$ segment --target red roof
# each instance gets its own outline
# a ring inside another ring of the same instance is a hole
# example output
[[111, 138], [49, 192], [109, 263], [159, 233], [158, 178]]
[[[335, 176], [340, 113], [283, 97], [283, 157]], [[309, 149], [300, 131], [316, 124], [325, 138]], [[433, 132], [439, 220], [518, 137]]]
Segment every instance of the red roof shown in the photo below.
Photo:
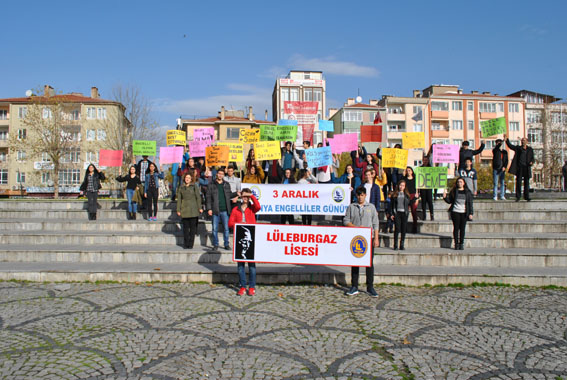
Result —
[[274, 124], [276, 123], [272, 121], [256, 120], [250, 120], [247, 118], [243, 118], [231, 116], [225, 116], [224, 120], [221, 120], [220, 117], [213, 117], [201, 119], [187, 120], [183, 120], [183, 123], [210, 123], [231, 121], [236, 122], [246, 122], [260, 124]]
[[8, 98], [0, 99], [0, 102], [13, 103], [19, 103], [44, 102], [48, 99], [52, 100], [56, 100], [73, 103], [104, 103], [121, 104], [115, 101], [98, 98], [93, 98], [79, 95], [69, 94], [63, 94], [61, 95], [55, 95], [48, 98], [44, 96], [21, 97], [19, 98]]

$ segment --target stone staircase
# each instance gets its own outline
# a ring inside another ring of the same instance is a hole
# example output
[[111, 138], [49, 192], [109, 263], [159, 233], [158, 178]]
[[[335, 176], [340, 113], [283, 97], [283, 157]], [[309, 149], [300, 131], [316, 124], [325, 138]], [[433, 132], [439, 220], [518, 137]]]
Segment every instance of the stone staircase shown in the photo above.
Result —
[[[175, 203], [159, 201], [158, 222], [148, 222], [139, 215], [136, 221], [126, 220], [126, 201], [99, 200], [98, 221], [88, 221], [84, 201], [4, 200], [0, 202], [0, 280], [61, 281], [181, 281], [236, 282], [236, 268], [230, 251], [212, 252], [210, 241], [211, 221], [200, 220], [199, 235], [193, 250], [183, 250], [180, 220], [175, 213]], [[452, 225], [446, 212], [448, 205], [441, 201], [435, 202], [435, 221], [420, 221], [418, 234], [407, 233], [405, 251], [392, 251], [392, 234], [381, 231], [381, 248], [375, 250], [375, 282], [398, 283], [409, 285], [486, 282], [541, 286], [546, 285], [567, 286], [567, 200], [554, 199], [525, 202], [478, 200], [475, 204], [475, 220], [467, 225], [466, 250], [452, 251]], [[338, 267], [258, 264], [258, 282], [263, 283], [350, 283], [350, 267]], [[314, 224], [341, 225], [341, 217], [314, 217]], [[277, 223], [280, 217], [260, 216], [258, 222]]]

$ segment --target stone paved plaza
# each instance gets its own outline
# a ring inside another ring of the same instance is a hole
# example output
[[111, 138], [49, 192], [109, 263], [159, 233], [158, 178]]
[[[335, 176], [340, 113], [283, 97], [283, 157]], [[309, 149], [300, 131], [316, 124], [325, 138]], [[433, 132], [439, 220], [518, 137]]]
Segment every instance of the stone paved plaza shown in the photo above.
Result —
[[341, 288], [329, 286], [260, 286], [256, 297], [236, 297], [234, 288], [224, 285], [186, 284], [45, 284], [2, 282], [0, 286], [0, 379], [372, 379], [567, 379], [567, 291], [508, 287], [416, 288], [389, 286], [376, 287], [381, 297], [374, 299], [363, 292], [355, 297], [345, 297]]

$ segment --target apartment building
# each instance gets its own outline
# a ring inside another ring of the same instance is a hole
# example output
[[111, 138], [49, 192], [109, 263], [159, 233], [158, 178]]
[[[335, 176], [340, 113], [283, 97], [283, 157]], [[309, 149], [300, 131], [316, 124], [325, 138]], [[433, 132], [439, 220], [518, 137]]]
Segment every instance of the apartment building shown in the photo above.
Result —
[[[98, 153], [107, 137], [108, 128], [128, 128], [129, 122], [125, 116], [125, 108], [121, 103], [100, 98], [97, 87], [92, 87], [90, 97], [80, 93], [56, 94], [51, 86], [46, 85], [42, 94], [34, 95], [18, 98], [10, 98], [0, 99], [0, 196], [8, 196], [19, 195], [25, 192], [29, 194], [53, 194], [53, 166], [46, 152], [37, 157], [30, 157], [28, 151], [11, 149], [10, 136], [17, 136], [18, 140], [28, 139], [35, 132], [26, 121], [26, 115], [31, 112], [32, 107], [38, 107], [56, 101], [65, 104], [64, 128], [73, 143], [63, 156], [61, 168], [58, 175], [60, 193], [77, 193], [86, 167], [91, 163], [98, 165]], [[47, 105], [43, 109], [43, 118], [52, 118], [51, 109]]]

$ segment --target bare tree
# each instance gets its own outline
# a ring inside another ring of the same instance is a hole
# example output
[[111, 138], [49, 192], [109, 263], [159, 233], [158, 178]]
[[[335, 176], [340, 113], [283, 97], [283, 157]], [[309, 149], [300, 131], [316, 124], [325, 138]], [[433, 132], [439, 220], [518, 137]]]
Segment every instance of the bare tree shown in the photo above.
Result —
[[13, 153], [20, 151], [25, 153], [27, 159], [41, 158], [46, 159], [52, 164], [47, 166], [52, 166], [54, 192], [54, 199], [59, 197], [59, 171], [72, 164], [71, 154], [80, 148], [80, 135], [81, 127], [73, 113], [78, 109], [76, 105], [65, 101], [65, 95], [54, 95], [52, 96], [34, 96], [27, 107], [27, 111], [22, 123], [25, 127], [25, 132], [10, 135], [10, 148]]
[[562, 156], [562, 145], [561, 132], [565, 127], [565, 123], [560, 112], [562, 111], [560, 104], [548, 104], [543, 112], [542, 116], [544, 149], [543, 150], [543, 159], [544, 167], [543, 174], [545, 187], [550, 188], [561, 187], [561, 169], [563, 165]]

